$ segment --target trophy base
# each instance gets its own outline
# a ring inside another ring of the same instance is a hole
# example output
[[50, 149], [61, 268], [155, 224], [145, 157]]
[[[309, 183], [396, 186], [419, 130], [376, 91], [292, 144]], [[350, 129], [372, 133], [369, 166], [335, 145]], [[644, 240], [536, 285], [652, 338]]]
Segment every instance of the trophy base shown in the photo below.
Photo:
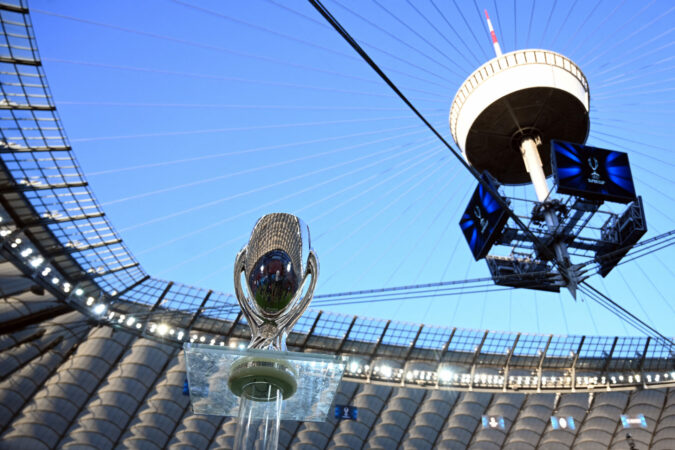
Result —
[[346, 357], [339, 356], [269, 350], [239, 349], [185, 342], [184, 349], [190, 399], [194, 413], [238, 417], [240, 403], [244, 401], [251, 405], [250, 417], [263, 419], [267, 414], [268, 405], [276, 397], [268, 394], [273, 391], [281, 393], [282, 400], [280, 420], [312, 421], [317, 422], [325, 421], [330, 409], [345, 368]]
[[275, 399], [270, 397], [269, 392], [278, 390], [284, 399], [288, 399], [294, 395], [297, 389], [296, 373], [292, 365], [282, 359], [277, 358], [245, 357], [239, 359], [232, 364], [231, 371], [228, 381], [228, 385], [233, 394], [240, 398], [243, 394], [253, 401], [270, 401]]

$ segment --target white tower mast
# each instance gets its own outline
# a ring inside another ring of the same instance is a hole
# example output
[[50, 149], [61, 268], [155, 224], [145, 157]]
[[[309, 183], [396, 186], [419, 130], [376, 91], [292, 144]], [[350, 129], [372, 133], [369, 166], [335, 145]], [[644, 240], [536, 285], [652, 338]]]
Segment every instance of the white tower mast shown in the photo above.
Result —
[[[480, 171], [487, 170], [503, 184], [520, 184], [531, 181], [542, 208], [547, 226], [553, 236], [558, 230], [559, 222], [555, 212], [547, 203], [550, 191], [545, 176], [551, 173], [550, 160], [550, 140], [557, 139], [580, 143], [585, 142], [589, 129], [589, 110], [590, 98], [587, 80], [576, 64], [562, 55], [551, 51], [536, 49], [519, 50], [503, 54], [487, 11], [484, 11], [496, 56], [478, 69], [462, 84], [453, 101], [450, 113], [450, 127], [454, 140], [462, 150], [466, 160]], [[572, 295], [576, 297], [576, 277], [570, 262], [567, 246], [564, 242], [554, 240], [551, 244], [560, 265], [559, 269]]]

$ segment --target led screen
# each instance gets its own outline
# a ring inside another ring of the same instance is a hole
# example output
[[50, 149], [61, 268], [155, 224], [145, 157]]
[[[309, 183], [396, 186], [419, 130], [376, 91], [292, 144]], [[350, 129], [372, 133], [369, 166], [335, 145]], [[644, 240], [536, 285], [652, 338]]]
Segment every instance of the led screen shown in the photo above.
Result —
[[627, 415], [621, 415], [621, 422], [624, 428], [647, 428], [647, 424], [645, 416], [641, 414], [631, 416]]
[[636, 195], [627, 154], [622, 152], [608, 150], [577, 144], [553, 140], [551, 146], [552, 152], [551, 161], [558, 192], [595, 200], [604, 200], [624, 203], [628, 203], [635, 199]]
[[505, 421], [503, 416], [494, 416], [482, 415], [482, 425], [484, 429], [497, 428], [505, 431]]
[[335, 419], [357, 420], [358, 415], [358, 411], [357, 407], [353, 406], [343, 405], [335, 405]]
[[[485, 257], [499, 235], [508, 218], [506, 210], [502, 208], [495, 197], [480, 183], [474, 192], [468, 205], [460, 221], [460, 226], [463, 232], [475, 259], [478, 260]], [[484, 174], [483, 179], [487, 181], [490, 185], [496, 188], [489, 175]]]

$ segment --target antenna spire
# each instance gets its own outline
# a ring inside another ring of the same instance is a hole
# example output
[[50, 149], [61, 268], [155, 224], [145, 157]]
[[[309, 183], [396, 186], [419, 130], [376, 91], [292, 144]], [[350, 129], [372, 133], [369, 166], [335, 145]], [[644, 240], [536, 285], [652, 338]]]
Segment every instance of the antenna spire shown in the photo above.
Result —
[[492, 24], [488, 14], [487, 9], [484, 10], [488, 25], [493, 45], [496, 55], [496, 56], [500, 56], [502, 55], [502, 51], [501, 49], [498, 41]]

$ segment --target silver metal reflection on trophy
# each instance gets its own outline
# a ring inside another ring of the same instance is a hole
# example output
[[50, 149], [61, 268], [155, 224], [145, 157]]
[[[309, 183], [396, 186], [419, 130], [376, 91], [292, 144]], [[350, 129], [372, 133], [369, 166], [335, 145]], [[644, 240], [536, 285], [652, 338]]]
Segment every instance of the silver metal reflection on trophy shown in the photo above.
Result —
[[[235, 295], [251, 328], [252, 338], [248, 348], [286, 350], [285, 340], [287, 335], [308, 306], [312, 298], [319, 270], [318, 260], [311, 246], [308, 227], [296, 216], [284, 213], [271, 213], [260, 218], [254, 228], [248, 243], [238, 254], [235, 261], [234, 278]], [[245, 279], [246, 289], [242, 288], [242, 272]]]

